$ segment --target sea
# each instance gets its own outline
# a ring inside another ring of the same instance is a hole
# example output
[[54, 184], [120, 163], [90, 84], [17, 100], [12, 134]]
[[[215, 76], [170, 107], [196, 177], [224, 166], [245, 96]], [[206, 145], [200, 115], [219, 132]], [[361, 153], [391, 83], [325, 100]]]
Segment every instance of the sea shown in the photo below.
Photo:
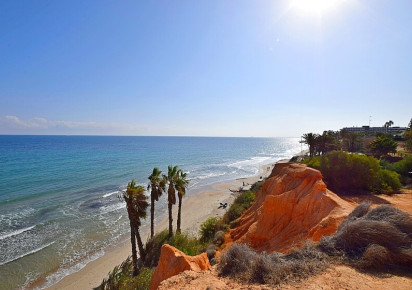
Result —
[[[301, 151], [301, 145], [298, 138], [225, 138], [203, 137], [135, 137], [100, 136], [18, 136], [2, 135], [0, 139], [0, 289], [26, 288], [32, 281], [41, 279], [40, 288], [46, 288], [56, 283], [69, 274], [79, 271], [88, 263], [102, 256], [108, 249], [128, 238], [129, 226], [125, 204], [119, 197], [119, 191], [124, 190], [129, 182], [134, 179], [145, 188], [148, 184], [148, 178], [153, 168], [157, 167], [167, 174], [167, 165], [178, 165], [183, 171], [188, 173], [189, 185], [186, 194], [190, 196], [197, 193], [200, 189], [216, 183], [256, 175], [260, 166], [288, 158]], [[167, 215], [166, 195], [156, 205], [156, 219], [160, 220]], [[148, 231], [149, 217], [144, 223], [144, 229]]]

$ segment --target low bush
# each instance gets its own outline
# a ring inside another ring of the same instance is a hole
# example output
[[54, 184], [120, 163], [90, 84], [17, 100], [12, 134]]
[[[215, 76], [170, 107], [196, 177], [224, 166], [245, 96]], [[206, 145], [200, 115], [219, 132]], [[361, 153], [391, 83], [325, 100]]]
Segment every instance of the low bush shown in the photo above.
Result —
[[333, 257], [337, 257], [341, 260], [345, 261], [359, 268], [377, 271], [386, 271], [394, 269], [405, 269], [412, 270], [412, 219], [410, 215], [390, 205], [381, 205], [373, 209], [370, 208], [370, 203], [362, 203], [342, 222], [338, 229], [337, 233], [332, 236], [322, 238], [319, 244], [319, 249]]
[[305, 161], [307, 165], [316, 169], [320, 170], [328, 187], [333, 190], [342, 193], [361, 190], [367, 190], [379, 193], [386, 193], [398, 190], [401, 186], [398, 174], [382, 168], [377, 159], [371, 156], [352, 154], [340, 151], [333, 151], [321, 156], [317, 156]]
[[409, 155], [400, 161], [394, 163], [393, 166], [393, 170], [402, 175], [403, 176], [408, 176], [408, 172], [412, 172], [412, 155]]
[[160, 258], [161, 248], [163, 244], [168, 244], [174, 247], [188, 255], [192, 256], [197, 255], [204, 251], [207, 245], [208, 244], [195, 237], [193, 237], [185, 233], [177, 234], [169, 238], [168, 235], [168, 231], [164, 230], [153, 237], [153, 239], [149, 239], [145, 245], [146, 255], [144, 265], [148, 267], [156, 267]]
[[233, 244], [226, 252], [222, 254], [218, 268], [220, 275], [234, 277], [249, 282], [277, 285], [283, 282], [294, 281], [301, 279], [319, 272], [325, 269], [328, 265], [327, 256], [318, 250], [311, 244], [306, 245], [299, 249], [297, 249], [290, 254], [284, 255], [277, 253], [272, 254], [258, 253], [244, 244]]
[[308, 243], [286, 255], [278, 253], [268, 254], [264, 252], [259, 254], [244, 244], [234, 244], [221, 256], [221, 260], [218, 266], [219, 274], [223, 276], [228, 276], [248, 282], [276, 285], [282, 283], [302, 279], [320, 272], [327, 268], [330, 263], [345, 263], [362, 270], [377, 272], [387, 272], [393, 270], [403, 270], [409, 274], [412, 269], [412, 216], [390, 205], [381, 205], [371, 210], [371, 203], [360, 203], [340, 225], [335, 235], [323, 237], [318, 244]]
[[250, 189], [250, 191], [254, 192], [255, 193], [260, 190], [264, 183], [264, 181], [262, 180], [260, 181], [256, 181], [258, 182], [253, 183]]
[[390, 193], [401, 188], [401, 184], [400, 181], [399, 176], [396, 172], [385, 169], [382, 169], [377, 172], [377, 176], [376, 181], [377, 183], [374, 188], [376, 192], [381, 193]]
[[209, 217], [206, 221], [201, 224], [199, 232], [200, 236], [200, 238], [203, 242], [207, 242], [213, 239], [214, 236], [217, 229], [217, 224], [219, 220], [217, 217]]
[[214, 244], [218, 246], [222, 246], [220, 245], [224, 244], [225, 240], [225, 233], [223, 231], [219, 231], [214, 235], [213, 242]]
[[101, 290], [136, 289], [141, 289], [143, 290], [150, 289], [150, 284], [154, 269], [151, 269], [144, 267], [140, 269], [139, 275], [132, 277], [131, 272], [132, 274], [133, 268], [130, 256], [120, 265], [115, 267], [109, 274], [108, 278], [103, 280], [101, 284], [93, 289], [97, 290]]
[[241, 216], [244, 211], [250, 207], [253, 202], [255, 198], [255, 194], [253, 191], [247, 190], [249, 191], [241, 191], [239, 195], [236, 198], [233, 203], [225, 214], [222, 219], [222, 222], [227, 225], [230, 225], [232, 221], [234, 221]]

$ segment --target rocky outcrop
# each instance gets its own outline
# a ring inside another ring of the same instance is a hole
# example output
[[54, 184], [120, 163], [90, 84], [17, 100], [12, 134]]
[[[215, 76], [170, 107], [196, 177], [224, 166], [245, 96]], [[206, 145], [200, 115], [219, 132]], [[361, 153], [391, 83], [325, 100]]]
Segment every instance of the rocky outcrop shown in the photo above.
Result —
[[191, 257], [186, 255], [182, 252], [175, 248], [167, 244], [164, 244], [161, 249], [161, 253], [158, 265], [152, 277], [150, 289], [153, 290], [157, 289], [160, 283], [164, 280], [180, 273], [187, 270], [196, 271], [209, 270], [211, 267], [206, 253]]
[[327, 189], [320, 172], [301, 164], [294, 164], [290, 163], [275, 167], [270, 178], [266, 180], [261, 190], [257, 194], [255, 203], [240, 217], [239, 226], [229, 232], [232, 241], [246, 243], [257, 250], [271, 252], [277, 251], [284, 252], [308, 239], [319, 240], [322, 236], [333, 234], [342, 220], [347, 216], [354, 206], [343, 200]]

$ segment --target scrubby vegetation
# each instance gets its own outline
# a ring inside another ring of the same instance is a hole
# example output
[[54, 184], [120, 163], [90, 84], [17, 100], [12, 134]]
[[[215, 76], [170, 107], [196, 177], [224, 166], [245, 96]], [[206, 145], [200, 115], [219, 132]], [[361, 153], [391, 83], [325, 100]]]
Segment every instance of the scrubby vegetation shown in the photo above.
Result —
[[305, 161], [307, 165], [312, 167], [321, 171], [325, 182], [330, 189], [341, 193], [352, 193], [361, 190], [366, 190], [381, 193], [389, 193], [398, 190], [401, 186], [398, 173], [385, 169], [379, 164], [379, 160], [371, 156], [355, 154], [339, 151], [333, 151], [321, 156], [316, 156]]
[[390, 205], [381, 205], [371, 210], [371, 203], [362, 203], [343, 221], [334, 235], [322, 238], [318, 248], [332, 257], [337, 257], [343, 261], [359, 268], [377, 271], [386, 271], [396, 269], [405, 269], [412, 270], [412, 219], [410, 215]]
[[219, 218], [215, 217], [211, 217], [201, 224], [199, 232], [201, 240], [205, 242], [207, 242], [211, 240], [214, 236], [214, 235], [217, 230], [218, 222], [219, 222]]
[[255, 198], [255, 194], [253, 191], [247, 190], [249, 191], [241, 191], [233, 203], [223, 217], [222, 220], [224, 224], [230, 225], [230, 223], [234, 221], [241, 216], [244, 211], [250, 207], [250, 206], [253, 202]]
[[103, 282], [96, 289], [102, 290], [105, 289], [149, 289], [152, 274], [159, 261], [162, 244], [168, 244], [191, 256], [199, 254], [205, 251], [207, 244], [202, 242], [197, 238], [184, 233], [175, 235], [170, 238], [168, 230], [164, 230], [148, 240], [145, 246], [146, 257], [144, 261], [140, 261], [140, 266], [138, 275], [132, 278], [133, 268], [132, 261], [130, 257], [119, 266], [115, 267], [111, 273], [110, 271], [108, 278], [103, 280]]
[[327, 268], [329, 264], [343, 263], [360, 269], [379, 273], [394, 270], [403, 270], [408, 274], [412, 269], [412, 219], [410, 215], [390, 205], [382, 205], [372, 210], [369, 203], [362, 203], [344, 220], [334, 235], [322, 238], [318, 244], [308, 243], [290, 253], [285, 255], [277, 253], [270, 254], [264, 253], [258, 253], [244, 244], [235, 244], [224, 253], [218, 266], [220, 275], [239, 279], [248, 282], [276, 285], [285, 282], [298, 280], [320, 272]]
[[120, 265], [115, 267], [109, 274], [108, 278], [103, 280], [101, 284], [97, 287], [93, 289], [98, 290], [113, 290], [124, 289], [128, 290], [134, 289], [145, 290], [150, 289], [150, 285], [151, 279], [154, 269], [147, 268], [145, 267], [141, 268], [139, 274], [134, 277], [130, 274], [133, 272], [133, 265], [130, 257]]
[[156, 267], [158, 263], [161, 251], [162, 244], [168, 244], [174, 247], [188, 255], [192, 256], [197, 255], [205, 251], [207, 244], [196, 237], [191, 236], [185, 233], [177, 234], [171, 237], [168, 236], [168, 232], [169, 231], [165, 230], [155, 235], [153, 239], [149, 239], [145, 246], [146, 251], [147, 255], [144, 264], [147, 267]]
[[221, 256], [221, 260], [218, 267], [220, 275], [239, 279], [247, 282], [276, 285], [282, 282], [295, 281], [317, 273], [325, 269], [328, 265], [327, 256], [312, 245], [307, 245], [289, 254], [285, 255], [278, 253], [270, 254], [264, 253], [258, 253], [244, 244], [234, 244]]
[[244, 191], [240, 191], [238, 195], [227, 211], [222, 218], [210, 217], [205, 222], [201, 224], [199, 233], [200, 235], [200, 240], [206, 242], [211, 242], [215, 235], [219, 231], [228, 231], [228, 229], [235, 226], [237, 222], [237, 220], [242, 214], [245, 211], [250, 207], [253, 202], [255, 198], [255, 194], [261, 187], [262, 180], [252, 185], [251, 187], [254, 191], [250, 190]]
[[251, 206], [255, 198], [255, 194], [261, 187], [264, 181], [258, 181], [251, 186], [251, 190], [239, 191], [236, 198], [222, 218], [211, 217], [201, 224], [199, 233], [200, 235], [200, 241], [209, 243], [206, 252], [211, 265], [216, 264], [215, 254], [219, 247], [223, 245], [225, 241], [225, 232], [229, 230], [230, 227], [234, 227], [238, 222], [238, 218]]
[[397, 162], [393, 163], [391, 163], [385, 160], [381, 160], [380, 164], [386, 169], [397, 172], [399, 174], [405, 177], [407, 177], [410, 171], [411, 173], [412, 171], [412, 155], [407, 155], [406, 157], [401, 160]]

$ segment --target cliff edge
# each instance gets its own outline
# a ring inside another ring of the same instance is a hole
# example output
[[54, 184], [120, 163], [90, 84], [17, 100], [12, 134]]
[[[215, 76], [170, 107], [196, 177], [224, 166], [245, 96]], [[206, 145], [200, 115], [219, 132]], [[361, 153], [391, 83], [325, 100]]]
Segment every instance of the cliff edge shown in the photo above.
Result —
[[300, 245], [304, 240], [311, 239], [317, 241], [323, 236], [335, 233], [339, 224], [353, 209], [354, 205], [343, 200], [326, 188], [319, 171], [302, 164], [288, 163], [274, 168], [270, 178], [268, 178], [257, 195], [254, 203], [240, 218], [238, 226], [229, 232], [230, 239], [234, 242], [246, 243], [258, 251], [275, 252], [286, 252], [293, 247]]

